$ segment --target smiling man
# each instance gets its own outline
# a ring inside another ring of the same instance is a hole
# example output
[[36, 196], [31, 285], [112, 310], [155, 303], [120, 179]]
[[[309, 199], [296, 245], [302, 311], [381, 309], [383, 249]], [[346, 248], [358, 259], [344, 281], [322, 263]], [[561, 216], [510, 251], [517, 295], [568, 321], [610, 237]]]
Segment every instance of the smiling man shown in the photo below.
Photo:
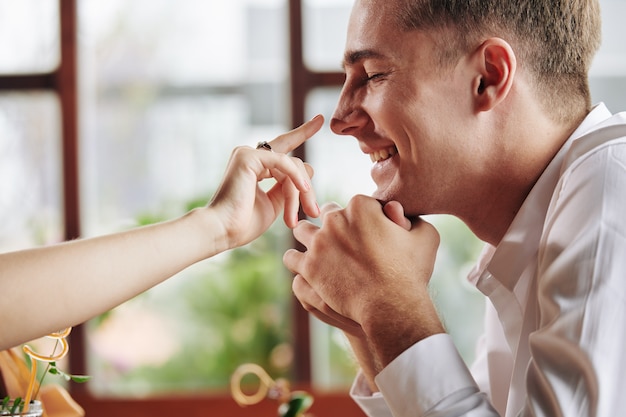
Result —
[[[612, 115], [604, 105], [591, 106], [587, 72], [601, 39], [598, 0], [469, 0], [356, 0], [350, 18], [344, 62], [346, 80], [330, 127], [336, 134], [353, 136], [373, 161], [372, 176], [378, 187], [372, 197], [355, 196], [345, 209], [326, 205], [321, 228], [303, 220], [293, 231], [307, 251], [288, 250], [284, 263], [295, 275], [292, 289], [304, 307], [318, 318], [345, 331], [361, 367], [351, 393], [369, 416], [528, 416], [614, 416], [620, 414], [626, 385], [626, 331], [626, 218], [626, 113]], [[435, 229], [418, 216], [427, 214], [451, 214], [462, 219], [487, 246], [469, 278], [486, 297], [485, 331], [471, 372], [464, 364], [439, 318], [427, 289], [440, 239]]]

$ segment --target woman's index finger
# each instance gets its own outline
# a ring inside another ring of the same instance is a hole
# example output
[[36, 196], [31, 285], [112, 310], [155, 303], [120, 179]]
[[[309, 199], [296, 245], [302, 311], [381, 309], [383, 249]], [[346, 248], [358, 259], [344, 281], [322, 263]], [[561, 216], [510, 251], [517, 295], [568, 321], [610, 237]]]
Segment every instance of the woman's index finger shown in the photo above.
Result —
[[288, 153], [295, 149], [320, 130], [324, 122], [324, 119], [322, 115], [317, 115], [309, 121], [294, 129], [286, 133], [279, 136], [272, 141], [268, 142], [274, 152]]

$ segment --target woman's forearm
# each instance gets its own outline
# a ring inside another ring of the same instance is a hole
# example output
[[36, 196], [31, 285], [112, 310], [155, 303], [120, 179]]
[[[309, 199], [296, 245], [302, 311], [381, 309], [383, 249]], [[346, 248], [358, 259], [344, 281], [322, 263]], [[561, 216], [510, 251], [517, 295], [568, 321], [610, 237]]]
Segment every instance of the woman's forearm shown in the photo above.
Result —
[[0, 350], [10, 347], [47, 333], [78, 324], [106, 311], [165, 280], [190, 265], [227, 249], [223, 235], [219, 231], [219, 225], [208, 207], [193, 211], [178, 219], [114, 234], [0, 255], [0, 323]]

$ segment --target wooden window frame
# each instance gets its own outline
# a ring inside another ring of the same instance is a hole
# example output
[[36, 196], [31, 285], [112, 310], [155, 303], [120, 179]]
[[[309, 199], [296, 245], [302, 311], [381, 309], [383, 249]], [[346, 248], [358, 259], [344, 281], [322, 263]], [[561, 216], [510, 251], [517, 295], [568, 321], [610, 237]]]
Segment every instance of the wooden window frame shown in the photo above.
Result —
[[[46, 73], [11, 75], [0, 75], [0, 91], [22, 91], [43, 90], [55, 92], [59, 98], [61, 111], [62, 163], [64, 239], [70, 240], [81, 236], [80, 211], [79, 162], [77, 67], [77, 0], [59, 0], [60, 60], [57, 69]], [[85, 385], [72, 384], [70, 390], [73, 396], [85, 409], [89, 417], [123, 416], [205, 416], [208, 410], [211, 415], [230, 416], [276, 416], [276, 404], [268, 401], [246, 410], [237, 406], [231, 398], [226, 396], [204, 396], [132, 399], [102, 398], [93, 396]], [[313, 89], [321, 87], [340, 87], [344, 79], [343, 73], [310, 71], [304, 64], [302, 22], [302, 0], [288, 0], [289, 17], [291, 90], [290, 95], [292, 128], [305, 122], [305, 104], [307, 96]], [[345, 392], [317, 392], [311, 385], [311, 357], [309, 315], [294, 298], [293, 303], [294, 318], [293, 329], [295, 349], [294, 376], [294, 388], [307, 390], [315, 396], [315, 402], [312, 411], [317, 416], [339, 415], [346, 416], [364, 416]], [[72, 353], [70, 360], [70, 372], [82, 374], [87, 373], [84, 326], [76, 326], [71, 335]], [[294, 152], [296, 156], [306, 159], [306, 148], [302, 146]]]

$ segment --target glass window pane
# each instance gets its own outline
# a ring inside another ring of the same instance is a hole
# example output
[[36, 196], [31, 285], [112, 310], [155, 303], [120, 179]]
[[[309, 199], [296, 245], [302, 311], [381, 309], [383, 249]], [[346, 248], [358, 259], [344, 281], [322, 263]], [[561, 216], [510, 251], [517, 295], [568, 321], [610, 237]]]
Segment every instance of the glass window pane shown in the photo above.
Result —
[[49, 72], [58, 66], [59, 59], [59, 12], [57, 0], [0, 0], [0, 50], [0, 74], [31, 73]]
[[[322, 113], [327, 121], [321, 131], [311, 140], [307, 141], [307, 159], [311, 162], [319, 165], [312, 180], [315, 186], [319, 188], [320, 200], [327, 199], [334, 200], [341, 204], [345, 204], [354, 194], [372, 194], [376, 187], [370, 176], [370, 171], [372, 164], [369, 157], [361, 152], [357, 142], [353, 137], [336, 135], [331, 131], [329, 122], [334, 110], [340, 92], [339, 88], [320, 88], [314, 90], [307, 99], [307, 108], [311, 118], [314, 114]], [[337, 181], [339, 169], [347, 166], [351, 169], [342, 170], [340, 175], [341, 181]]]
[[[272, 138], [286, 130], [288, 83], [284, 1], [234, 1], [224, 2], [147, 0], [134, 2], [86, 0], [80, 2], [81, 137], [83, 218], [85, 235], [96, 235], [177, 216], [196, 204], [206, 204], [219, 182], [232, 149], [239, 144], [255, 145], [258, 140]], [[99, 395], [136, 396], [186, 391], [204, 392], [226, 390], [231, 372], [244, 361], [262, 364], [274, 378], [289, 373], [292, 361], [290, 309], [290, 281], [282, 263], [282, 254], [291, 240], [287, 229], [279, 220], [275, 228], [251, 245], [201, 263], [89, 324], [88, 339], [89, 373], [94, 376], [89, 388]]]
[[601, 0], [602, 20], [603, 29], [602, 34], [602, 45], [595, 58], [590, 73], [590, 86], [594, 102], [602, 101], [614, 112], [626, 110], [626, 47], [623, 40], [626, 35], [626, 30], [623, 24], [623, 18], [626, 14], [626, 4], [621, 0]]
[[19, 249], [56, 242], [63, 240], [62, 196], [62, 188], [60, 164], [60, 117], [58, 101], [55, 95], [47, 93], [2, 93], [0, 97], [0, 163], [0, 214], [4, 220], [0, 227], [0, 251], [6, 251]]
[[305, 64], [313, 70], [322, 71], [340, 71], [345, 43], [348, 19], [353, 2], [352, 0], [302, 0], [303, 32], [303, 51]]
[[596, 56], [591, 70], [591, 74], [620, 75], [626, 74], [626, 47], [623, 41], [624, 31], [623, 18], [626, 14], [626, 4], [621, 0], [600, 0], [602, 20], [602, 42], [601, 47]]

